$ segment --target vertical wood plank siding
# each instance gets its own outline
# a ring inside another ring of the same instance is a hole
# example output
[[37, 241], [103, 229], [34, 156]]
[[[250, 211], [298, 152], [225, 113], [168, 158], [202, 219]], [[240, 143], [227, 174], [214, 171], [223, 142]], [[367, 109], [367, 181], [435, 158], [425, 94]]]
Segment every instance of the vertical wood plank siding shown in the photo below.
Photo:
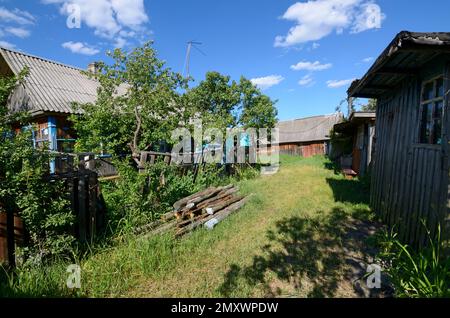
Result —
[[297, 156], [301, 156], [306, 158], [311, 157], [317, 155], [322, 155], [326, 154], [325, 142], [317, 142], [319, 143], [301, 144], [287, 144], [279, 145], [279, 150], [280, 154], [284, 154]]
[[[376, 148], [373, 166], [371, 201], [372, 207], [390, 227], [395, 227], [403, 240], [417, 246], [423, 246], [427, 237], [422, 221], [426, 222], [428, 228], [434, 233], [442, 214], [443, 206], [439, 197], [443, 187], [447, 187], [443, 183], [441, 177], [447, 167], [443, 165], [443, 146], [417, 145], [420, 104], [421, 82], [413, 78], [404, 82], [401, 88], [391, 95], [379, 99], [376, 128]], [[444, 174], [448, 176], [448, 170]]]

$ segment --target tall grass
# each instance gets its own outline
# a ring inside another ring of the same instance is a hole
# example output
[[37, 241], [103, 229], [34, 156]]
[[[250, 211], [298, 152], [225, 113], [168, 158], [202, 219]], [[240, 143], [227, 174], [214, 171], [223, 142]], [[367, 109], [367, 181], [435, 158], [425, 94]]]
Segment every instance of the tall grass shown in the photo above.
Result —
[[384, 263], [397, 297], [422, 298], [429, 298], [450, 297], [450, 259], [444, 249], [446, 248], [445, 243], [442, 239], [440, 227], [434, 240], [428, 231], [428, 246], [417, 251], [399, 241], [397, 233], [393, 230], [389, 231], [385, 230], [380, 236], [379, 241], [381, 247], [381, 251], [379, 257]]

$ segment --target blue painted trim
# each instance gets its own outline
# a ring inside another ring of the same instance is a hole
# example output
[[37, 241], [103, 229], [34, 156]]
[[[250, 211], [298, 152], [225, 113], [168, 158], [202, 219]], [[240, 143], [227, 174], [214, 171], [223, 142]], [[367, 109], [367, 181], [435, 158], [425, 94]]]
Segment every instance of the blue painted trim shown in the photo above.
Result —
[[[48, 127], [49, 145], [49, 149], [53, 151], [57, 151], [57, 133], [56, 118], [52, 116], [48, 116]], [[50, 172], [53, 173], [56, 171], [55, 160], [50, 161]]]

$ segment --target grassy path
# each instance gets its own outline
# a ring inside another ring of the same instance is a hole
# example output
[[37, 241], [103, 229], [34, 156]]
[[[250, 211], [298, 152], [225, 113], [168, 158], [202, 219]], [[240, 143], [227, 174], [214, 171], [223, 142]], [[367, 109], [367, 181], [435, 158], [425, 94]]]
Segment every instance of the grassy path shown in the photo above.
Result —
[[327, 160], [321, 157], [308, 159], [284, 157], [278, 174], [241, 182], [241, 193], [254, 194], [245, 207], [225, 220], [212, 231], [200, 230], [180, 240], [174, 240], [170, 234], [145, 239], [133, 237], [108, 247], [101, 247], [78, 262], [81, 266], [82, 289], [73, 291], [66, 288], [68, 262], [63, 260], [49, 267], [35, 267], [20, 272], [12, 285], [0, 284], [0, 295], [18, 296], [89, 297], [321, 297], [356, 297], [369, 295], [363, 284], [356, 280], [365, 274], [373, 252], [367, 248], [367, 239], [376, 229], [370, 218], [370, 211], [367, 205], [369, 191], [365, 184], [357, 180], [349, 181], [335, 174]]
[[211, 232], [201, 230], [180, 242], [176, 249], [173, 262], [156, 276], [142, 280], [127, 292], [126, 296], [141, 297], [209, 297], [213, 296], [242, 297], [262, 296], [306, 297], [310, 296], [327, 297], [351, 297], [363, 295], [363, 290], [351, 282], [366, 273], [360, 263], [367, 262], [366, 237], [376, 229], [366, 220], [370, 213], [367, 204], [367, 189], [360, 182], [345, 180], [326, 167], [327, 161], [322, 158], [305, 159], [297, 158], [284, 158], [281, 170], [278, 174], [247, 181], [240, 185], [243, 193], [254, 193], [250, 203]]

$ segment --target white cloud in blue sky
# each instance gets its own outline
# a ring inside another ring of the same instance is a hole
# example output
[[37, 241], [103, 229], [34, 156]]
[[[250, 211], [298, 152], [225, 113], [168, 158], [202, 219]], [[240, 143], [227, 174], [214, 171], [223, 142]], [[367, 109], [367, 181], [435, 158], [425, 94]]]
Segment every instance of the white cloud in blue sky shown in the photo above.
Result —
[[330, 88], [339, 88], [350, 85], [355, 79], [354, 77], [353, 79], [337, 80], [331, 80], [327, 81], [327, 86]]
[[371, 29], [381, 27], [381, 22], [384, 18], [380, 8], [373, 0], [312, 0], [305, 2], [298, 2], [289, 7], [281, 18], [289, 21], [293, 21], [297, 24], [289, 30], [287, 35], [283, 36], [276, 36], [274, 45], [277, 47], [287, 47], [312, 41], [317, 41], [329, 35], [333, 32], [340, 34], [346, 29], [350, 29], [352, 33], [359, 33]]
[[311, 87], [311, 86], [315, 84], [314, 80], [310, 74], [307, 74], [299, 80], [298, 84], [301, 86]]
[[318, 61], [312, 62], [304, 61], [302, 61], [290, 67], [290, 68], [295, 71], [300, 71], [304, 70], [309, 71], [321, 71], [329, 69], [332, 67], [332, 63], [322, 64]]
[[30, 36], [31, 32], [29, 28], [35, 25], [36, 20], [33, 15], [26, 11], [20, 10], [16, 8], [14, 9], [8, 9], [0, 6], [0, 46], [9, 49], [15, 49], [16, 45], [10, 42], [9, 38], [17, 37], [22, 39]]
[[270, 76], [255, 78], [251, 79], [251, 82], [255, 85], [262, 90], [266, 90], [272, 87], [281, 83], [284, 79], [284, 77], [280, 75], [270, 75]]
[[95, 35], [112, 41], [115, 47], [123, 47], [128, 44], [131, 39], [139, 39], [150, 33], [147, 27], [149, 21], [149, 17], [145, 11], [144, 0], [41, 0], [45, 4], [54, 4], [58, 5], [60, 14], [64, 16], [70, 16], [71, 12], [71, 6], [75, 5], [80, 9], [81, 23], [92, 29]]
[[101, 51], [91, 46], [86, 43], [69, 41], [62, 44], [62, 47], [71, 51], [71, 52], [90, 56], [98, 54]]

